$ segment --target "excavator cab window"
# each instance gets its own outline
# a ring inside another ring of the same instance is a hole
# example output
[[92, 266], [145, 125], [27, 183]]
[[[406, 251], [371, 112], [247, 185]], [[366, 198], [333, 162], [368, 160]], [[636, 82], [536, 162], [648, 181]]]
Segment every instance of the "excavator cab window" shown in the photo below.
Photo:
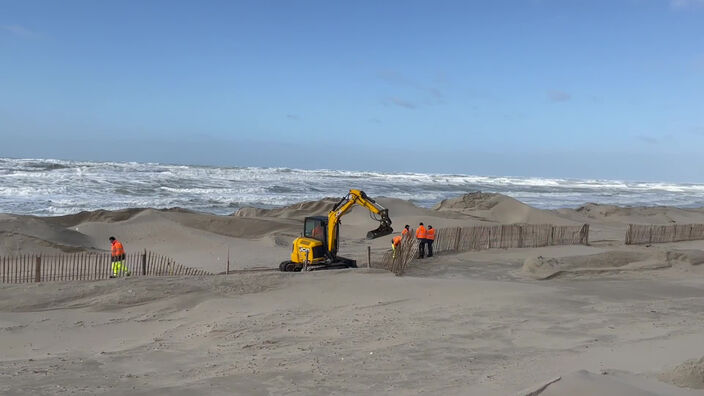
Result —
[[322, 241], [326, 240], [325, 239], [325, 223], [323, 220], [314, 218], [306, 218], [304, 226], [304, 237], [315, 239]]

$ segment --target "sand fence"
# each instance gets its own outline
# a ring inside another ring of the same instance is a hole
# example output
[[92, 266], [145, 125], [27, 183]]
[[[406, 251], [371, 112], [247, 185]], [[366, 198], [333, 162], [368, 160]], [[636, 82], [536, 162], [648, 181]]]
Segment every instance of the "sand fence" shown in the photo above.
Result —
[[[433, 247], [434, 253], [453, 252], [459, 252], [497, 248], [513, 248], [536, 247], [560, 245], [588, 245], [589, 229], [589, 224], [573, 226], [556, 226], [548, 224], [531, 225], [527, 224], [512, 224], [508, 225], [454, 227], [437, 229]], [[397, 275], [402, 275], [408, 266], [418, 255], [418, 244], [415, 238], [411, 236], [415, 232], [411, 232], [403, 238], [394, 258], [393, 252], [387, 252], [382, 258], [381, 267], [393, 272]]]
[[[92, 280], [107, 279], [112, 273], [112, 267], [110, 253], [78, 253], [74, 254], [50, 255], [41, 255], [33, 254], [29, 255], [0, 257], [0, 283], [22, 283], [77, 280]], [[183, 275], [213, 275], [205, 270], [185, 266], [177, 263], [171, 258], [151, 252], [145, 251], [143, 252], [127, 254], [124, 263], [130, 271], [132, 276], [160, 276]]]
[[625, 245], [674, 242], [698, 240], [704, 240], [704, 224], [685, 224], [663, 225], [643, 225], [629, 224], [626, 234], [625, 241]]

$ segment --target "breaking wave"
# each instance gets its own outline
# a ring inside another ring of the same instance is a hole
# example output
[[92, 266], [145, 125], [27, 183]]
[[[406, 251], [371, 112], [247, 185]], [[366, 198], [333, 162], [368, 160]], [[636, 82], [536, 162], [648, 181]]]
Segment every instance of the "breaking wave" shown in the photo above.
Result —
[[189, 166], [130, 162], [126, 163], [0, 158], [0, 212], [42, 215], [62, 215], [87, 210], [139, 207], [178, 207], [220, 214], [229, 214], [241, 206], [277, 207], [302, 201], [341, 196], [350, 188], [364, 189], [371, 197], [383, 196], [410, 200], [421, 206], [431, 206], [443, 199], [472, 191], [496, 192], [508, 195], [535, 207], [543, 208], [576, 207], [588, 202], [629, 206], [655, 206], [704, 207], [704, 185], [700, 184], [522, 177], [498, 177], [452, 174], [394, 173], [318, 169], [314, 170], [278, 168]]

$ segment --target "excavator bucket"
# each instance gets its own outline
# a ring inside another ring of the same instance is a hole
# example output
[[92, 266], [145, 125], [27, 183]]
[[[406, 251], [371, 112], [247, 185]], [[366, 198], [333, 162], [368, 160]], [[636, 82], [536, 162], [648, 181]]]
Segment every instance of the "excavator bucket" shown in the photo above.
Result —
[[382, 223], [379, 227], [367, 233], [367, 239], [374, 239], [391, 234], [392, 232], [393, 234], [393, 229], [390, 225]]

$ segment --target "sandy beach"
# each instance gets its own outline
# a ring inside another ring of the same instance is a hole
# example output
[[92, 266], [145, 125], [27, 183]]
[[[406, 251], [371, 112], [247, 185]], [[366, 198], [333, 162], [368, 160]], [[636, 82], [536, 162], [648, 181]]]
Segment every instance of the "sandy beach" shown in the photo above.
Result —
[[[636, 246], [623, 244], [627, 224], [677, 224], [704, 223], [704, 210], [667, 207], [625, 208], [590, 203], [576, 209], [540, 210], [498, 194], [468, 194], [424, 209], [401, 199], [381, 198], [377, 201], [389, 209], [395, 230], [422, 222], [438, 228], [486, 224], [590, 224], [590, 245], [491, 250], [439, 255], [412, 263], [402, 278], [378, 268], [297, 273], [249, 272], [203, 277], [128, 278], [86, 282], [58, 282], [0, 286], [0, 393], [7, 394], [276, 394], [358, 394], [567, 395], [692, 395], [704, 393], [704, 312], [704, 240]], [[225, 270], [229, 249], [231, 269], [274, 268], [289, 256], [292, 240], [300, 234], [303, 216], [326, 214], [335, 198], [272, 209], [245, 208], [227, 217], [178, 209], [139, 209], [87, 212], [55, 218], [0, 214], [0, 255], [106, 251], [110, 234], [120, 238], [128, 252], [146, 249], [175, 258], [179, 263], [217, 273]], [[390, 236], [368, 242], [363, 236], [376, 225], [362, 208], [356, 208], [342, 219], [340, 253], [366, 266], [367, 246], [371, 246], [373, 264], [389, 249]]]

